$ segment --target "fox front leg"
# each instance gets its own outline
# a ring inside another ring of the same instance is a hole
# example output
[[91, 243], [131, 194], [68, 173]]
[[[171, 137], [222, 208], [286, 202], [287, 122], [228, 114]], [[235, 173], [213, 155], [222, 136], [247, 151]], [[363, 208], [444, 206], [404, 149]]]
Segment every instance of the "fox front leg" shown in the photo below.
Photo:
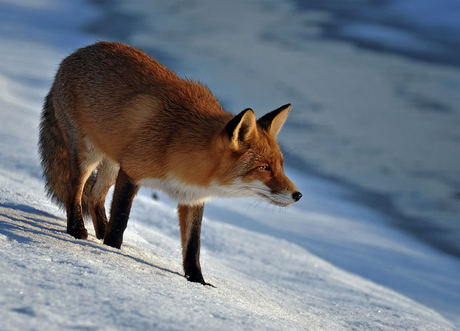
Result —
[[106, 232], [104, 240], [104, 244], [117, 248], [120, 248], [123, 240], [123, 233], [127, 226], [129, 216], [133, 200], [139, 188], [139, 186], [133, 182], [131, 178], [120, 168], [116, 182], [113, 197], [111, 208], [111, 216], [106, 228]]
[[200, 236], [202, 219], [204, 207], [204, 204], [193, 206], [184, 205], [178, 204], [178, 211], [180, 227], [183, 258], [183, 265], [185, 276], [188, 281], [200, 283], [204, 285], [208, 285], [213, 286], [210, 284], [205, 282], [202, 273], [199, 259], [200, 253]]

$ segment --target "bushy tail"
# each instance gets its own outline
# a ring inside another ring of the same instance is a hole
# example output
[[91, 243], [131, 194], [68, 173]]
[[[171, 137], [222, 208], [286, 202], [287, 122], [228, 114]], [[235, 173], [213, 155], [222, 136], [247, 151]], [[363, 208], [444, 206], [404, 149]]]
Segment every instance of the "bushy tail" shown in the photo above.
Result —
[[[64, 208], [68, 190], [70, 169], [68, 153], [68, 146], [63, 136], [57, 120], [51, 98], [51, 90], [45, 99], [39, 129], [39, 150], [47, 194], [55, 203]], [[85, 215], [89, 215], [88, 206], [89, 195], [94, 178], [92, 174], [85, 184], [82, 199], [82, 210]]]

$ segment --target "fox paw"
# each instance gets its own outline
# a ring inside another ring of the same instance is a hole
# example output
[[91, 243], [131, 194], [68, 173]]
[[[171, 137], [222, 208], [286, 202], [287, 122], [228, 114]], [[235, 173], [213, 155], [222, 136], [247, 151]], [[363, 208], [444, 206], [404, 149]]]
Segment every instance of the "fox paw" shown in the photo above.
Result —
[[97, 239], [104, 239], [105, 237], [105, 224], [103, 224], [103, 225], [95, 227], [95, 230]]
[[88, 236], [87, 231], [85, 228], [67, 228], [67, 233], [71, 235], [77, 239], [81, 239], [86, 240]]
[[209, 283], [205, 282], [203, 277], [201, 273], [200, 271], [200, 273], [196, 273], [188, 274], [185, 275], [186, 279], [191, 282], [201, 283], [203, 285], [214, 287], [216, 287], [215, 286]]
[[114, 235], [110, 232], [108, 233], [107, 233], [104, 239], [104, 244], [115, 248], [120, 249], [121, 248], [122, 240], [123, 238], [119, 236], [115, 235]]

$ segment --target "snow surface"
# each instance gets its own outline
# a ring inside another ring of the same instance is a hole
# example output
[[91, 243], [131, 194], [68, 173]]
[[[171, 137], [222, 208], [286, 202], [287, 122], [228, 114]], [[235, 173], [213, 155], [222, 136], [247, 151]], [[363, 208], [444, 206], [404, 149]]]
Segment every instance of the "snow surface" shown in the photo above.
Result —
[[319, 9], [327, 11], [334, 19], [323, 32], [329, 37], [352, 40], [363, 46], [404, 54], [420, 59], [431, 61], [460, 65], [458, 54], [460, 47], [460, 3], [456, 0], [403, 0], [381, 1], [356, 0], [352, 1], [346, 0], [324, 0], [320, 1], [304, 0], [293, 0], [297, 7], [304, 10]]
[[[92, 226], [88, 223], [89, 241], [76, 240], [65, 233], [65, 215], [46, 199], [36, 150], [38, 121], [42, 103], [60, 61], [74, 49], [95, 40], [78, 32], [79, 21], [95, 14], [83, 1], [36, 1], [0, 2], [0, 12], [14, 13], [18, 20], [0, 20], [0, 264], [0, 330], [297, 330], [451, 330], [459, 328], [460, 264], [458, 260], [438, 252], [386, 225], [380, 214], [344, 199], [346, 188], [287, 169], [288, 174], [305, 195], [301, 202], [289, 208], [282, 209], [248, 200], [216, 200], [205, 207], [202, 238], [202, 264], [204, 276], [216, 289], [187, 282], [182, 275], [180, 238], [174, 204], [161, 194], [159, 202], [151, 199], [149, 190], [143, 189], [135, 200], [123, 247], [119, 250], [105, 246], [95, 238]], [[228, 84], [241, 100], [252, 98], [251, 91], [240, 91], [241, 87]], [[278, 99], [274, 93], [255, 89], [257, 95], [270, 94], [270, 102]], [[192, 74], [199, 77], [199, 70]]]

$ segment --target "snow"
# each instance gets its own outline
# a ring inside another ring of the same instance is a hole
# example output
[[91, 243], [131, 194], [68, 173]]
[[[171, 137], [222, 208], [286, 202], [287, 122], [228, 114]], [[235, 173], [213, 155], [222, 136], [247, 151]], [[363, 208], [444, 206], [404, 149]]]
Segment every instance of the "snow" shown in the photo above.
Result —
[[41, 181], [33, 178], [26, 179], [29, 184], [25, 187], [25, 180], [2, 174], [1, 183], [8, 190], [2, 190], [0, 213], [1, 269], [0, 316], [5, 330], [57, 330], [72, 329], [105, 330], [189, 329], [194, 330], [251, 329], [370, 330], [423, 330], [452, 329], [452, 325], [435, 312], [401, 295], [358, 276], [346, 272], [315, 256], [299, 246], [283, 240], [206, 218], [203, 225], [203, 241], [202, 262], [205, 277], [217, 288], [206, 287], [187, 282], [181, 274], [179, 237], [174, 209], [166, 203], [156, 202], [142, 194], [135, 201], [131, 222], [122, 251], [104, 246], [92, 234], [87, 241], [76, 240], [66, 234], [63, 215], [44, 200], [40, 189]]
[[373, 47], [383, 50], [409, 55], [415, 58], [458, 65], [460, 64], [457, 54], [460, 46], [460, 24], [458, 18], [460, 14], [460, 3], [456, 0], [408, 0], [374, 1], [325, 0], [321, 1], [299, 0], [292, 0], [302, 10], [315, 8], [323, 10], [335, 17], [324, 31], [328, 37], [337, 38], [343, 38], [354, 41], [362, 46]]
[[[28, 1], [0, 2], [0, 12], [14, 12], [19, 19], [0, 20], [0, 182], [0, 330], [285, 330], [452, 330], [460, 328], [460, 262], [387, 225], [383, 215], [345, 198], [352, 193], [347, 187], [288, 168], [287, 173], [305, 195], [300, 203], [284, 209], [249, 200], [217, 200], [206, 205], [202, 231], [202, 266], [205, 279], [217, 287], [213, 288], [187, 282], [182, 275], [180, 237], [174, 203], [161, 194], [158, 201], [152, 199], [150, 190], [142, 189], [135, 200], [121, 251], [105, 246], [95, 238], [91, 223], [86, 224], [90, 234], [88, 241], [77, 240], [65, 234], [65, 215], [45, 197], [36, 147], [38, 134], [37, 129], [42, 103], [60, 61], [74, 49], [95, 40], [77, 29], [87, 17], [96, 17], [94, 10], [81, 1]], [[284, 103], [286, 95], [269, 83], [272, 76], [283, 75], [297, 79], [294, 68], [287, 65], [275, 67], [270, 75], [261, 76], [260, 51], [249, 46], [252, 42], [249, 32], [264, 22], [251, 20], [250, 8], [240, 4], [243, 27], [233, 35], [224, 29], [236, 48], [227, 52], [230, 65], [225, 65], [220, 55], [213, 63], [208, 53], [223, 54], [223, 40], [213, 37], [213, 43], [197, 38], [193, 43], [198, 50], [206, 50], [205, 56], [197, 51], [185, 53], [183, 44], [158, 40], [159, 50], [188, 56], [178, 66], [180, 70], [210, 83], [234, 112], [246, 103], [258, 105], [258, 109], [274, 108]], [[286, 128], [280, 135], [287, 145], [295, 145], [295, 139]], [[278, 61], [296, 59], [292, 53], [273, 54]], [[142, 2], [131, 2], [131, 10], [142, 7]], [[183, 26], [168, 23], [179, 34]], [[133, 33], [132, 38], [140, 43], [143, 37]], [[248, 62], [242, 62], [241, 54], [245, 49]], [[246, 70], [235, 70], [235, 61]], [[273, 13], [260, 19], [275, 19]], [[219, 81], [219, 75], [225, 76], [229, 81]], [[271, 50], [266, 44], [261, 49]]]

